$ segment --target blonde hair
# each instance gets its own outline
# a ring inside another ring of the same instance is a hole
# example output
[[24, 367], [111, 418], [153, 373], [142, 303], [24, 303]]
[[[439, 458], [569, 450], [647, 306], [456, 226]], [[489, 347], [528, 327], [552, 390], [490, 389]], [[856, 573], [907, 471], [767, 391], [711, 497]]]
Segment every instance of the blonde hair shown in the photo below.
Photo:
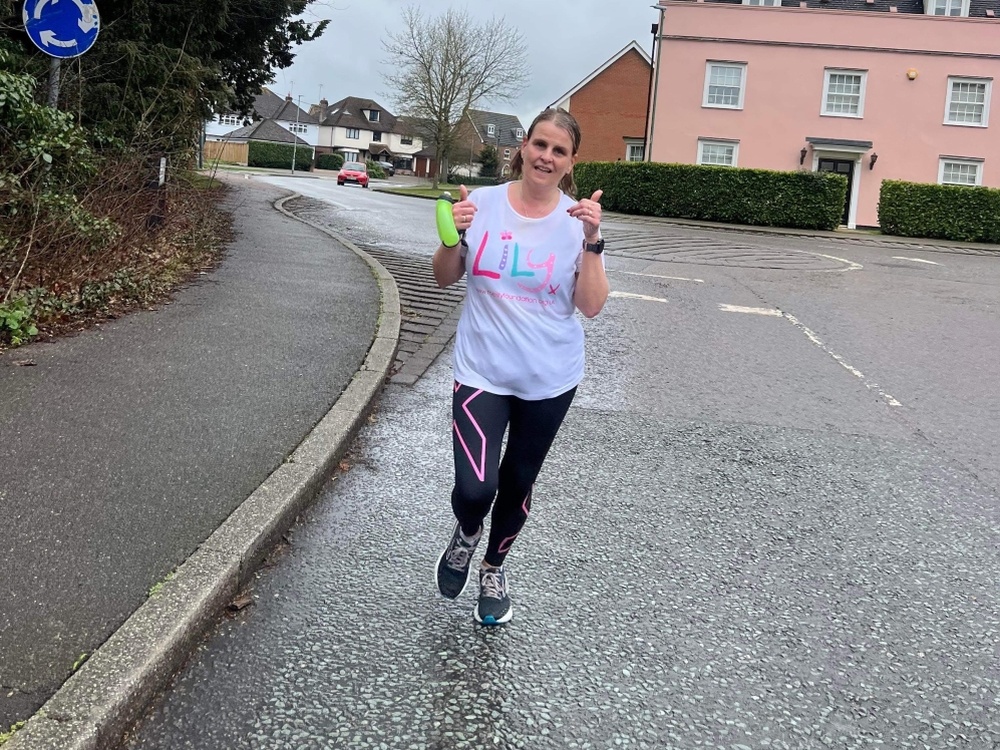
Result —
[[[530, 140], [533, 131], [539, 122], [550, 122], [566, 131], [571, 138], [573, 144], [572, 155], [576, 155], [579, 149], [581, 138], [580, 126], [576, 120], [567, 110], [560, 108], [548, 108], [535, 117], [528, 130], [526, 139]], [[562, 191], [571, 197], [575, 198], [577, 189], [575, 183], [572, 170], [561, 179], [559, 186]], [[523, 166], [523, 157], [519, 146], [510, 164], [511, 173], [514, 179], [521, 179]]]

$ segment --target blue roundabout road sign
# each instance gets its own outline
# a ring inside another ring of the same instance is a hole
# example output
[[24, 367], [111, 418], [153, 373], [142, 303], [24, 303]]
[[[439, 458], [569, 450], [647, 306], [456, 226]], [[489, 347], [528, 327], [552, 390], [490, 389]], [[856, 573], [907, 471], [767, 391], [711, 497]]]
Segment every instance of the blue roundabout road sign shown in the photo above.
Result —
[[23, 22], [26, 30], [33, 43], [46, 54], [58, 58], [72, 58], [83, 54], [93, 46], [99, 33], [100, 21], [97, 8], [92, 0], [25, 0], [23, 7]]

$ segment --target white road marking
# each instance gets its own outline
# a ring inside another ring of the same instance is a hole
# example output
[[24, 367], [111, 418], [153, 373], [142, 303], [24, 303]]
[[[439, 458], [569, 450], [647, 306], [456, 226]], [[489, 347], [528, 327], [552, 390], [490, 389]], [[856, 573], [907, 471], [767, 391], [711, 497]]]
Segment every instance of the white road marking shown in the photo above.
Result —
[[806, 254], [824, 258], [846, 264], [848, 268], [840, 269], [825, 269], [820, 272], [845, 272], [858, 270], [862, 270], [863, 266], [861, 264], [835, 256], [805, 251], [796, 251]]
[[656, 278], [672, 280], [689, 281], [697, 283], [705, 283], [704, 280], [693, 278], [680, 277], [636, 272], [621, 271], [614, 269], [607, 269], [608, 271], [618, 273], [652, 278]]
[[770, 308], [748, 307], [719, 303], [719, 309], [723, 312], [734, 312], [739, 313], [781, 317], [784, 314], [779, 310]]
[[857, 378], [861, 379], [867, 388], [876, 392], [891, 406], [901, 406], [900, 402], [882, 389], [878, 384], [867, 379], [864, 374], [826, 346], [822, 340], [812, 331], [792, 315], [773, 308], [748, 307], [719, 303], [719, 309], [723, 312], [732, 312], [784, 318], [803, 333], [814, 345], [827, 354]]
[[939, 263], [925, 259], [909, 257], [899, 256], [891, 256], [895, 259], [907, 261], [932, 265], [940, 265]]
[[878, 384], [867, 379], [862, 372], [845, 361], [842, 357], [831, 350], [821, 341], [817, 335], [791, 315], [787, 313], [782, 313], [783, 317], [807, 336], [812, 343], [830, 356], [842, 366], [862, 381], [867, 388], [876, 392], [891, 406], [901, 406], [900, 402], [882, 389]]
[[617, 291], [611, 291], [609, 295], [611, 297], [618, 298], [633, 299], [666, 303], [669, 300], [650, 296]]

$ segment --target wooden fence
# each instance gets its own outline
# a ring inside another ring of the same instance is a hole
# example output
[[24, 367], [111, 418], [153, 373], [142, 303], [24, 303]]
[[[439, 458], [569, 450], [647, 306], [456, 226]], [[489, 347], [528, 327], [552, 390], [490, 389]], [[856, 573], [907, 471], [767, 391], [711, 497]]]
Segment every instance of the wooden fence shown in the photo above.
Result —
[[215, 162], [220, 162], [247, 166], [249, 146], [247, 142], [206, 141], [204, 145], [203, 157], [206, 168]]

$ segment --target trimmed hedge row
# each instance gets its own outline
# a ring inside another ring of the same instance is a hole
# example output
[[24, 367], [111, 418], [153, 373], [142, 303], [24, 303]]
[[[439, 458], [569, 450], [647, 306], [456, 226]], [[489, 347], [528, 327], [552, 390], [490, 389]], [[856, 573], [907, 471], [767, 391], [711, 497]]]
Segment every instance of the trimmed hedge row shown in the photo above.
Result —
[[467, 186], [491, 186], [500, 184], [502, 180], [495, 177], [471, 176], [463, 176], [455, 174], [450, 174], [448, 178], [448, 183], [453, 185], [464, 184]]
[[970, 186], [950, 186], [886, 180], [881, 185], [878, 212], [881, 231], [885, 234], [973, 242], [1000, 243], [1000, 189]]
[[590, 162], [577, 164], [574, 171], [579, 197], [589, 196], [598, 189], [603, 189], [602, 205], [609, 210], [623, 213], [763, 226], [832, 230], [842, 222], [848, 181], [843, 175], [824, 172], [790, 172], [715, 166], [671, 164], [644, 162]]
[[316, 169], [339, 171], [345, 160], [342, 154], [338, 153], [326, 153], [317, 155], [316, 160]]
[[312, 163], [313, 153], [312, 148], [286, 144], [257, 141], [250, 141], [248, 151], [248, 166], [253, 167], [291, 169], [293, 149], [295, 150], [295, 170], [309, 171]]

